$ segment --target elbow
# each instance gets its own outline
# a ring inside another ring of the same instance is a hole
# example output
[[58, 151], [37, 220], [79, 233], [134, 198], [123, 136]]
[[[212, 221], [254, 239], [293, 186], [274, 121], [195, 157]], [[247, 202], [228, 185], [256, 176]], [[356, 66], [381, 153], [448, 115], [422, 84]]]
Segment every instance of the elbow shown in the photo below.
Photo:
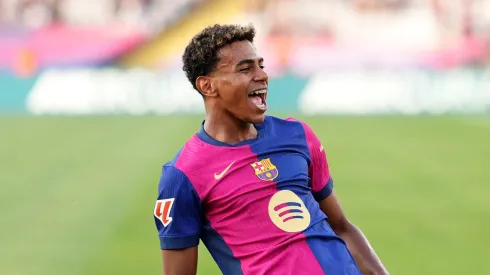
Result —
[[340, 236], [344, 235], [356, 230], [356, 226], [349, 221], [349, 220], [345, 218], [340, 220], [331, 223], [332, 230], [334, 231], [334, 233]]

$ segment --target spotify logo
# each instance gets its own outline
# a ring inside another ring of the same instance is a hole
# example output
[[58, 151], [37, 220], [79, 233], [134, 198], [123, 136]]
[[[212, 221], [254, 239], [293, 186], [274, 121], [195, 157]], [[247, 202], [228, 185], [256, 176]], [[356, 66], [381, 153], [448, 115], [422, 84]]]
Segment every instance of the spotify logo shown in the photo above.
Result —
[[310, 214], [301, 199], [293, 192], [288, 190], [276, 192], [269, 201], [268, 209], [269, 215], [273, 223], [282, 230], [288, 232], [300, 232], [306, 229], [310, 223]]

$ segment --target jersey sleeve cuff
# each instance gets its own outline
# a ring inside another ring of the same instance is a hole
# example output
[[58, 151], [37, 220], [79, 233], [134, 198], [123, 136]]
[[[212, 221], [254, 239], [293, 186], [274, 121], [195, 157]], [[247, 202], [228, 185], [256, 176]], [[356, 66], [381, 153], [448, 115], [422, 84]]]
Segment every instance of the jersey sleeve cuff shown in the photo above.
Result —
[[199, 235], [187, 235], [189, 236], [173, 237], [160, 237], [160, 247], [162, 250], [179, 249], [185, 249], [185, 248], [197, 246], [199, 243]]
[[331, 177], [330, 177], [328, 181], [322, 189], [317, 192], [316, 192], [313, 194], [316, 201], [320, 201], [326, 198], [332, 193], [333, 189], [333, 181]]

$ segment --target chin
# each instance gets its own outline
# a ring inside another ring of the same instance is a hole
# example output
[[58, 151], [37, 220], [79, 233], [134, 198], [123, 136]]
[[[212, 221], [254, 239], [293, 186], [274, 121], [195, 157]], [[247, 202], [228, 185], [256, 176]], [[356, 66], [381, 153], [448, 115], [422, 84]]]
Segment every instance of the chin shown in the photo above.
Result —
[[265, 118], [265, 112], [264, 112], [260, 114], [256, 114], [252, 116], [248, 119], [248, 122], [252, 124], [259, 124], [263, 122], [264, 122]]

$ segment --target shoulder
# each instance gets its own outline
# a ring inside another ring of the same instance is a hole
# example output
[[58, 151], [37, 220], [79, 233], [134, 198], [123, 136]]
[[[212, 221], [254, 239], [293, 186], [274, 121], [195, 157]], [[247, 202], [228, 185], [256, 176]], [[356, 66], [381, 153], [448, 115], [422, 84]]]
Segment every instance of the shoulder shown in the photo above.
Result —
[[205, 145], [195, 135], [188, 140], [182, 148], [174, 155], [173, 159], [163, 164], [163, 170], [170, 170], [176, 173], [181, 173], [186, 174], [190, 172], [206, 165], [204, 158], [208, 154], [208, 150], [206, 150]]
[[279, 126], [270, 128], [276, 128], [272, 131], [274, 131], [276, 136], [280, 136], [282, 137], [286, 136], [290, 138], [301, 140], [307, 143], [308, 147], [310, 147], [310, 150], [315, 150], [322, 147], [321, 143], [318, 137], [311, 127], [305, 122], [295, 118], [289, 117], [284, 119], [273, 117], [268, 117], [272, 124], [281, 125]]
[[314, 131], [312, 129], [307, 123], [303, 121], [292, 117], [289, 117], [285, 119], [285, 120], [293, 122], [300, 124], [305, 132], [310, 132]]
[[299, 125], [303, 126], [304, 125], [308, 125], [303, 121], [293, 117], [281, 118], [273, 116], [266, 116], [266, 123], [270, 124], [281, 125], [285, 125], [289, 126], [294, 125]]
[[176, 166], [177, 161], [178, 161], [183, 149], [182, 147], [178, 152], [173, 159], [163, 164], [162, 167], [160, 179], [159, 184], [159, 188], [160, 192], [163, 188], [171, 188], [188, 183], [188, 180], [184, 172], [177, 167]]
[[290, 124], [301, 123], [300, 120], [297, 119], [292, 117], [282, 118], [274, 116], [268, 115], [265, 117], [265, 121], [266, 123], [275, 124]]
[[275, 130], [280, 132], [285, 131], [289, 132], [290, 133], [295, 133], [309, 135], [312, 131], [311, 127], [306, 123], [305, 122], [295, 118], [294, 117], [280, 118], [272, 116], [267, 116], [266, 119], [266, 123], [272, 126]]
[[191, 138], [176, 154], [173, 159], [163, 164], [162, 167], [159, 183], [159, 190], [161, 191], [166, 190], [170, 192], [176, 192], [182, 188], [186, 190], [190, 188], [193, 189], [193, 184], [189, 175], [193, 170], [203, 166], [202, 162], [197, 154], [198, 152]]

